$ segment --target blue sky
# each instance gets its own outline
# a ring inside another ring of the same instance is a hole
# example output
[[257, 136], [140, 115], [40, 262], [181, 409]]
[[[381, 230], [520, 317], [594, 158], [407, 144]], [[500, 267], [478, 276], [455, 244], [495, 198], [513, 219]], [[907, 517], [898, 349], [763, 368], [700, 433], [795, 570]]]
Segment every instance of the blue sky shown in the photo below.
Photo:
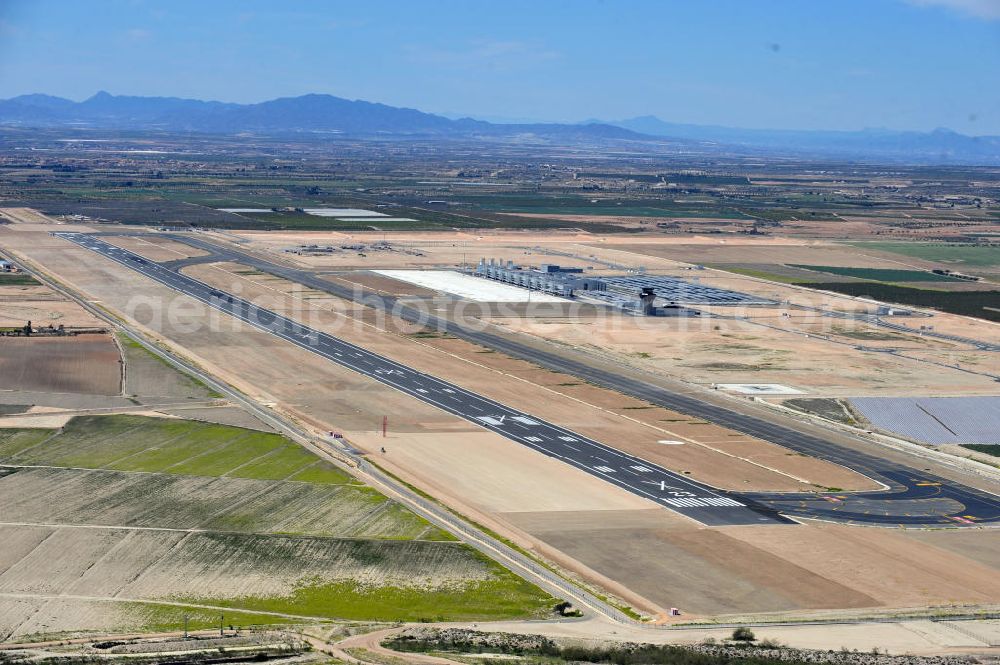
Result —
[[651, 113], [668, 121], [743, 127], [849, 129], [876, 127], [926, 130], [945, 126], [969, 134], [1000, 134], [1000, 0], [721, 0], [715, 1], [563, 0], [369, 0], [349, 2], [188, 0], [0, 0], [0, 98], [39, 91], [80, 100], [101, 89], [117, 94], [176, 96], [246, 102], [317, 92], [451, 114], [546, 120], [618, 119]]

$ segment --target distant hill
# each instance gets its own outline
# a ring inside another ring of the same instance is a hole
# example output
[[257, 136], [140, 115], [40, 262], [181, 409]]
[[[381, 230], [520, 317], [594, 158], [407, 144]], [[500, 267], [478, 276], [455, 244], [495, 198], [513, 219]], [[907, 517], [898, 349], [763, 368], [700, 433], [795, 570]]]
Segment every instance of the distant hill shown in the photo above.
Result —
[[1000, 136], [969, 137], [947, 129], [937, 129], [931, 132], [896, 131], [884, 129], [867, 129], [860, 131], [810, 131], [745, 129], [717, 126], [671, 123], [652, 116], [643, 116], [607, 123], [647, 135], [704, 142], [715, 142], [729, 146], [845, 158], [889, 158], [899, 160], [934, 163], [1000, 164]]
[[667, 122], [651, 115], [616, 121], [593, 120], [582, 123], [499, 123], [466, 118], [445, 117], [413, 109], [319, 94], [277, 99], [254, 104], [239, 104], [164, 97], [118, 96], [101, 91], [82, 103], [38, 93], [0, 100], [0, 126], [88, 128], [112, 130], [153, 130], [233, 134], [247, 132], [268, 135], [313, 133], [319, 135], [339, 134], [360, 137], [390, 136], [407, 137], [537, 139], [567, 142], [628, 140], [643, 143], [657, 150], [683, 149], [686, 154], [776, 154], [806, 158], [826, 158], [867, 161], [893, 161], [922, 164], [973, 164], [1000, 165], [1000, 136], [969, 137], [943, 128], [930, 132], [906, 132], [878, 129], [839, 131], [758, 130]]
[[27, 95], [0, 101], [0, 123], [24, 126], [56, 126], [135, 130], [144, 129], [222, 133], [256, 132], [276, 134], [294, 132], [333, 132], [359, 136], [382, 135], [423, 135], [454, 136], [477, 135], [510, 136], [529, 134], [549, 137], [619, 139], [645, 139], [632, 130], [598, 123], [578, 124], [496, 124], [465, 118], [455, 120], [412, 109], [318, 94], [278, 99], [255, 104], [238, 104], [160, 97], [115, 96], [105, 92], [101, 92], [80, 103], [45, 95]]

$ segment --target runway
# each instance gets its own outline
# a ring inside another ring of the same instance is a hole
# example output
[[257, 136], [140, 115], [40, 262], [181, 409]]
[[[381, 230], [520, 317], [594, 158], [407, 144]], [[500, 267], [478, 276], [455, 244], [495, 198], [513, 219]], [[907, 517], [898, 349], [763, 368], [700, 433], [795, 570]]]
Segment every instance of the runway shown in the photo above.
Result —
[[[659, 497], [659, 502], [706, 524], [722, 524], [696, 512], [705, 506], [680, 506], [662, 503], [667, 498], [700, 500], [701, 495], [668, 496], [641, 481], [658, 481], [631, 467], [639, 465], [653, 470], [671, 491], [689, 491], [692, 484], [740, 503], [759, 516], [785, 515], [862, 524], [936, 527], [1000, 524], [1000, 497], [912, 467], [877, 457], [758, 417], [744, 414], [687, 394], [672, 391], [523, 344], [488, 332], [470, 329], [456, 323], [406, 306], [395, 298], [364, 293], [365, 304], [393, 312], [405, 320], [420, 321], [433, 328], [559, 372], [760, 438], [808, 455], [848, 467], [890, 486], [889, 491], [858, 493], [728, 493], [715, 490], [596, 442], [592, 452], [603, 457], [582, 456], [558, 443], [577, 444], [569, 441], [543, 439], [546, 448], [553, 448], [551, 455], [616, 484], [624, 479], [641, 490]], [[348, 288], [304, 271], [275, 264], [249, 254], [220, 246], [190, 234], [168, 234], [170, 238], [210, 252], [211, 256], [175, 262], [176, 267], [206, 260], [237, 262], [349, 300], [356, 300], [360, 295]], [[93, 241], [95, 252], [104, 246], [119, 253], [110, 257], [134, 269], [142, 268], [167, 275], [163, 279], [147, 275], [178, 290], [185, 290], [166, 280], [175, 278], [207, 288], [204, 284], [152, 263], [141, 264], [124, 257], [130, 253], [99, 241], [92, 235], [73, 238], [74, 234], [58, 234], [86, 247], [83, 238]], [[610, 455], [622, 455], [630, 461], [618, 465], [596, 463]], [[534, 434], [513, 430], [522, 439], [510, 438], [538, 450], [536, 442], [523, 439]], [[457, 414], [504, 435], [509, 427], [494, 429], [489, 423]], [[596, 469], [602, 465], [615, 470], [610, 473]], [[742, 523], [767, 523], [757, 519]]]
[[100, 254], [147, 277], [337, 364], [369, 377], [409, 395], [552, 458], [556, 459], [709, 526], [794, 523], [775, 512], [705, 485], [524, 412], [512, 408], [428, 374], [423, 373], [323, 332], [313, 329], [110, 244], [90, 235], [74, 233], [55, 233], [59, 236]]

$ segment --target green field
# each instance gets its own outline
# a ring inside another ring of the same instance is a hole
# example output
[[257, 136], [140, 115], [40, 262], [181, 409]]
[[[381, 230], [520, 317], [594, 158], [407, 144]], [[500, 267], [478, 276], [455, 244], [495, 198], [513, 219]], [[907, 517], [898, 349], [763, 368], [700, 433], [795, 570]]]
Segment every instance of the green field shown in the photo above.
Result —
[[978, 452], [994, 456], [1000, 458], [1000, 445], [996, 444], [963, 444], [962, 447]]
[[0, 272], [0, 286], [31, 286], [41, 284], [29, 274], [19, 273]]
[[825, 266], [789, 264], [793, 267], [818, 272], [880, 282], [957, 282], [964, 281], [955, 278], [919, 270], [861, 268], [834, 266]]
[[[493, 573], [493, 580], [472, 582], [448, 588], [430, 588], [394, 586], [366, 587], [356, 582], [306, 583], [299, 586], [293, 595], [274, 597], [247, 597], [222, 603], [237, 610], [304, 614], [310, 616], [356, 620], [403, 621], [436, 621], [465, 620], [488, 621], [522, 618], [545, 618], [559, 601], [477, 553], [472, 553]], [[194, 604], [209, 604], [203, 599], [188, 599]]]
[[122, 415], [109, 416], [84, 416], [73, 418], [61, 431], [0, 429], [0, 460], [13, 464], [40, 465], [166, 473], [215, 477], [222, 476], [268, 480], [296, 480], [313, 483], [346, 484], [357, 483], [349, 475], [280, 435], [224, 425], [184, 420]]
[[801, 286], [840, 293], [852, 296], [869, 298], [883, 302], [935, 309], [955, 314], [980, 318], [1000, 322], [1000, 290], [951, 292], [900, 286], [876, 282], [828, 282], [826, 283], [800, 283]]
[[[143, 557], [159, 551], [156, 572], [141, 573], [158, 595], [136, 597], [155, 601], [166, 598], [183, 605], [175, 608], [150, 603], [132, 609], [148, 618], [147, 631], [182, 622], [186, 604], [226, 608], [227, 623], [243, 625], [288, 622], [260, 611], [330, 619], [395, 621], [531, 619], [549, 616], [557, 600], [404, 507], [280, 435], [229, 426], [175, 419], [115, 415], [74, 417], [61, 429], [0, 429], [0, 465], [11, 465], [0, 474], [0, 505], [4, 505], [5, 517], [27, 529], [93, 526], [66, 531], [81, 544], [104, 528], [123, 541], [116, 546], [117, 559], [104, 561], [102, 551], [80, 549], [79, 557], [94, 556], [94, 564], [118, 571], [127, 580], [140, 574]], [[192, 627], [208, 623], [220, 612], [197, 609]], [[261, 592], [254, 576], [263, 577], [282, 592]], [[42, 579], [55, 573], [44, 565], [33, 574]], [[114, 528], [140, 529], [134, 535]]]
[[780, 283], [791, 284], [802, 284], [803, 280], [799, 277], [794, 277], [777, 273], [767, 270], [720, 264], [713, 264], [709, 267], [733, 273]]
[[886, 242], [853, 242], [854, 246], [899, 254], [906, 256], [947, 264], [953, 268], [1000, 268], [1000, 245], [982, 245], [947, 243], [904, 242]]
[[580, 216], [620, 216], [662, 218], [687, 217], [698, 218], [739, 219], [750, 219], [750, 217], [738, 211], [721, 208], [682, 207], [664, 208], [636, 205], [617, 205], [613, 203], [562, 205], [540, 205], [536, 207], [513, 204], [496, 203], [483, 205], [480, 209], [495, 212], [530, 214], [554, 214]]

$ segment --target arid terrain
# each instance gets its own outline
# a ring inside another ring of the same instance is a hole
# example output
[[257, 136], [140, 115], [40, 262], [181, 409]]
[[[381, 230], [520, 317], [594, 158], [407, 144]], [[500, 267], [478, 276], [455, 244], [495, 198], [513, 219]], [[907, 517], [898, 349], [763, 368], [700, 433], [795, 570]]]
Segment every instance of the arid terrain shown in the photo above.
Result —
[[[6, 249], [123, 316], [146, 333], [242, 391], [321, 434], [334, 430], [387, 470], [593, 586], [654, 617], [679, 606], [687, 617], [777, 613], [796, 617], [815, 610], [989, 606], [999, 597], [997, 532], [989, 530], [923, 532], [805, 523], [796, 526], [706, 528], [581, 472], [519, 446], [353, 372], [315, 359], [307, 352], [204, 307], [118, 265], [47, 234], [51, 226], [19, 224], [3, 230]], [[623, 316], [482, 315], [481, 323], [546, 343], [570, 346], [634, 369], [706, 390], [714, 383], [781, 383], [813, 396], [993, 393], [990, 377], [940, 367], [958, 352], [964, 366], [986, 374], [995, 368], [991, 354], [936, 338], [877, 330], [854, 321], [817, 316], [815, 309], [843, 312], [872, 310], [872, 303], [707, 268], [696, 273], [701, 282], [774, 298], [782, 307], [711, 310], [723, 318], [647, 320]], [[721, 488], [787, 491], [870, 490], [880, 487], [862, 474], [530, 365], [445, 335], [427, 334], [397, 320], [373, 317], [367, 308], [237, 264], [207, 262], [182, 268], [183, 273], [418, 369], [423, 370]], [[594, 267], [594, 271], [617, 272], [607, 264], [645, 266], [648, 270], [689, 278], [695, 258], [689, 249], [712, 243], [580, 235], [466, 234], [349, 235], [352, 242], [384, 242], [407, 251], [313, 257], [279, 251], [290, 244], [338, 243], [347, 236], [240, 233], [241, 247], [272, 260], [329, 272], [327, 279], [364, 286], [448, 311], [453, 301], [364, 271], [370, 268], [452, 268], [486, 255]], [[760, 262], [756, 251], [792, 252], [782, 260], [812, 265], [815, 242], [750, 240], [726, 245], [726, 261]], [[151, 260], [169, 261], [200, 254], [172, 241], [117, 237], [110, 240]], [[936, 329], [988, 340], [998, 338], [994, 325], [944, 313], [933, 316]], [[851, 247], [829, 245], [819, 251], [844, 253], [837, 264], [878, 268], [896, 264], [886, 257], [867, 258]], [[858, 349], [857, 335], [893, 338], [865, 340], [864, 345], [891, 344], [901, 350], [892, 356]], [[538, 246], [585, 257], [554, 257]], [[682, 246], [677, 259], [653, 256]]]

